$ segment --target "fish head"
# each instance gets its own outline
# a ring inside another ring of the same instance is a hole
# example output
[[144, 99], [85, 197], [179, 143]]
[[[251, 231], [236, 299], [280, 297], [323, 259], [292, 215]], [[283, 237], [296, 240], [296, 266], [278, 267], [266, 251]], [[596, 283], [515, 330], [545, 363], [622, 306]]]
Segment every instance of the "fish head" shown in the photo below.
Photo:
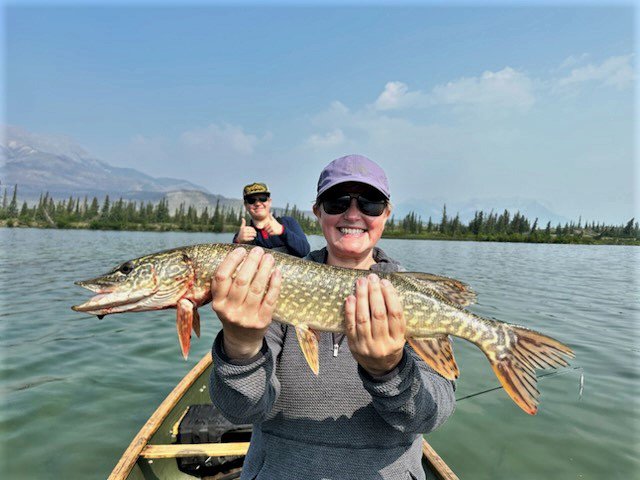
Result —
[[175, 307], [178, 301], [189, 289], [193, 282], [193, 270], [191, 261], [187, 254], [178, 250], [171, 250], [126, 261], [105, 274], [91, 279], [76, 282], [74, 283], [97, 294], [85, 303], [71, 307], [74, 310], [100, 316], [131, 311], [144, 311], [164, 309]]

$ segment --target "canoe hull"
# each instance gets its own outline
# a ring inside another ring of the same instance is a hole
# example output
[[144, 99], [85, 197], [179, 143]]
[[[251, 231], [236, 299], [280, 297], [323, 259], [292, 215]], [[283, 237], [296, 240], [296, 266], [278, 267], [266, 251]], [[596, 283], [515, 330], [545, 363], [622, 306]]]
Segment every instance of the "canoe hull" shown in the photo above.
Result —
[[[186, 375], [152, 415], [131, 443], [109, 477], [109, 480], [191, 480], [195, 478], [178, 470], [177, 456], [194, 455], [193, 449], [207, 449], [207, 445], [173, 446], [172, 429], [180, 420], [190, 405], [210, 404], [209, 389], [209, 381], [212, 362], [210, 352]], [[458, 478], [431, 446], [424, 440], [422, 461], [427, 480], [458, 480]], [[211, 450], [202, 454], [211, 456], [213, 450], [222, 456], [236, 455], [246, 449], [246, 444], [235, 443], [231, 444], [207, 444]], [[206, 478], [208, 480], [231, 480], [238, 477], [239, 472]], [[182, 447], [189, 448], [188, 452], [181, 452]], [[226, 448], [235, 449], [231, 451]]]

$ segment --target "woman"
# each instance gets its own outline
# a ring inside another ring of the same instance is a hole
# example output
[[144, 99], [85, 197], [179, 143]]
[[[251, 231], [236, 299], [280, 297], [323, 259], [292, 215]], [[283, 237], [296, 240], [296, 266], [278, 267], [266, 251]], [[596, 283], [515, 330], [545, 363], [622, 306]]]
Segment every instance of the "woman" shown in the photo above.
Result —
[[[242, 479], [372, 479], [425, 478], [421, 466], [421, 434], [432, 431], [446, 420], [456, 406], [452, 384], [427, 366], [405, 343], [405, 326], [401, 303], [392, 285], [373, 273], [357, 282], [354, 294], [345, 298], [345, 324], [348, 349], [343, 347], [344, 335], [322, 332], [319, 343], [321, 371], [317, 377], [311, 373], [300, 350], [294, 329], [271, 320], [281, 284], [281, 273], [273, 269], [274, 257], [257, 248], [248, 253], [241, 249], [231, 253], [219, 267], [212, 284], [213, 307], [224, 326], [213, 344], [214, 366], [211, 377], [212, 400], [231, 422], [254, 424], [252, 440], [243, 471]], [[308, 254], [307, 259], [336, 266], [387, 272], [399, 271], [399, 265], [376, 246], [391, 212], [388, 182], [382, 169], [366, 157], [351, 155], [333, 161], [321, 172], [314, 209], [328, 246]], [[236, 276], [231, 276], [244, 260]]]

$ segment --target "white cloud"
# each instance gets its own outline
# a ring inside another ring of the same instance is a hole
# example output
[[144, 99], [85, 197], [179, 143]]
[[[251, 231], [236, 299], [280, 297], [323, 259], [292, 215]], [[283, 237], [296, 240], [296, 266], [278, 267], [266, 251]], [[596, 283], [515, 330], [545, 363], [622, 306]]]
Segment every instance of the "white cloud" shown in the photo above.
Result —
[[589, 53], [583, 53], [579, 55], [571, 55], [562, 62], [558, 68], [561, 69], [570, 68], [582, 63], [589, 57]]
[[556, 86], [560, 88], [588, 82], [601, 84], [621, 89], [633, 84], [634, 78], [633, 66], [631, 65], [632, 55], [619, 56], [611, 57], [599, 64], [590, 64], [583, 67], [572, 69], [568, 76], [559, 79]]
[[535, 101], [533, 90], [533, 81], [525, 74], [510, 67], [506, 67], [498, 72], [486, 71], [479, 77], [462, 78], [443, 85], [435, 86], [431, 94], [432, 101], [437, 104], [460, 105], [474, 105], [492, 107], [525, 109], [532, 106]]
[[205, 152], [216, 153], [227, 152], [247, 156], [252, 155], [259, 140], [255, 135], [245, 133], [241, 127], [225, 124], [221, 126], [215, 124], [211, 124], [203, 128], [198, 128], [185, 132], [180, 136], [180, 140], [187, 148]]
[[439, 105], [464, 106], [472, 106], [484, 108], [505, 108], [526, 109], [532, 106], [535, 101], [534, 90], [534, 82], [525, 74], [510, 67], [506, 67], [498, 72], [486, 71], [477, 77], [465, 77], [440, 85], [435, 86], [430, 93], [424, 93], [418, 90], [411, 92], [406, 84], [398, 81], [388, 82], [384, 90], [376, 100], [374, 108], [382, 111], [412, 108], [423, 108]]
[[384, 90], [377, 99], [374, 105], [376, 109], [381, 111], [398, 109], [414, 107], [418, 107], [425, 102], [425, 96], [421, 91], [409, 92], [407, 84], [397, 81], [387, 82]]
[[339, 146], [345, 142], [345, 137], [343, 131], [340, 129], [335, 129], [331, 131], [324, 134], [313, 134], [308, 140], [308, 144], [313, 147], [324, 148], [329, 148]]

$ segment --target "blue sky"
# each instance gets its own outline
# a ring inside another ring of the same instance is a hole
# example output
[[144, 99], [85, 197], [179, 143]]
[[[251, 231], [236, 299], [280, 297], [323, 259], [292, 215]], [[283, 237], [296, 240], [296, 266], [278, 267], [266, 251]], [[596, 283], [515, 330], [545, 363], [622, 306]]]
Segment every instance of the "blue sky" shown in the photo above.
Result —
[[133, 167], [152, 175], [184, 178], [229, 197], [238, 197], [242, 185], [254, 180], [267, 180], [280, 204], [290, 202], [308, 208], [320, 169], [333, 158], [350, 153], [365, 153], [388, 170], [394, 202], [438, 198], [453, 203], [471, 199], [519, 197], [538, 200], [560, 215], [621, 223], [634, 215], [635, 190], [639, 188], [635, 162], [635, 9], [631, 3], [615, 7], [570, 3], [561, 8], [542, 3], [508, 7], [503, 5], [449, 6], [430, 4], [399, 7], [368, 5], [351, 7], [290, 5], [230, 7], [203, 3], [186, 7], [161, 2], [107, 6], [8, 5], [4, 12], [5, 122], [38, 134], [69, 136], [97, 157], [115, 165]]

